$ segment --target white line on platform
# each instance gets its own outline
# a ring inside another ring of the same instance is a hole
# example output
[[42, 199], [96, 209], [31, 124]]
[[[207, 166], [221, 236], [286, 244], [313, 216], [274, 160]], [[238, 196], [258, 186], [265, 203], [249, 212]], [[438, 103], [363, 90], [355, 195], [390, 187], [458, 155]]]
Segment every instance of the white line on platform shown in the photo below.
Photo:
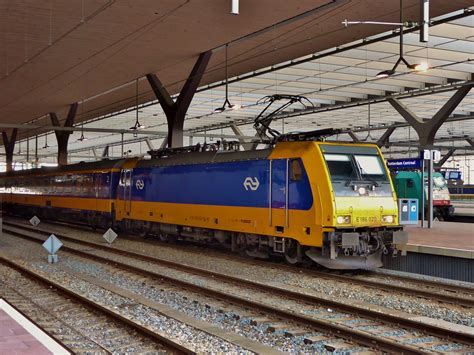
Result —
[[4, 300], [0, 298], [0, 309], [4, 310], [8, 315], [12, 318], [26, 330], [50, 351], [54, 354], [60, 354], [62, 355], [71, 354], [70, 352], [58, 343], [40, 328], [33, 323], [8, 303]]

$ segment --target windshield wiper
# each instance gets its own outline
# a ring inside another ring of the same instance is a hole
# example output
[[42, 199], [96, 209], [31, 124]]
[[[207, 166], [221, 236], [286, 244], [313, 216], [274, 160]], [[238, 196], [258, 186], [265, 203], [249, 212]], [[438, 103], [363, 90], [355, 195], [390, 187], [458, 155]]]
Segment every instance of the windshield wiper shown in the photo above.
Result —
[[355, 180], [350, 180], [346, 182], [345, 185], [346, 186], [352, 186], [357, 185], [355, 184], [359, 181]]
[[368, 179], [354, 180], [351, 179], [345, 183], [345, 186], [350, 186], [359, 185], [370, 184], [376, 187], [380, 187], [380, 185], [377, 181]]
[[381, 185], [375, 180], [369, 179], [365, 180], [369, 182], [373, 185], [373, 186], [378, 187]]

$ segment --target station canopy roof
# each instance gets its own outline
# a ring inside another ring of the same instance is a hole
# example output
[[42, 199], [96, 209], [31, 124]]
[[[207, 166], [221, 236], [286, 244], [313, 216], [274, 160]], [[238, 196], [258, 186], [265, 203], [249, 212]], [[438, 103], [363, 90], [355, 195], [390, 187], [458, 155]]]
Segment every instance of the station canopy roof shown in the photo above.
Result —
[[[276, 94], [304, 95], [312, 102], [310, 106], [293, 105], [271, 125], [280, 132], [305, 131], [323, 128], [339, 128], [346, 132], [352, 129], [360, 140], [369, 142], [377, 140], [392, 124], [398, 126], [390, 138], [391, 146], [385, 149], [393, 153], [416, 150], [417, 135], [385, 99], [393, 94], [421, 118], [430, 119], [461, 85], [472, 82], [474, 69], [474, 17], [473, 8], [449, 12], [453, 9], [467, 7], [467, 1], [431, 1], [433, 22], [428, 43], [420, 43], [418, 31], [408, 30], [404, 36], [404, 57], [410, 63], [427, 63], [428, 71], [410, 71], [403, 63], [398, 66], [396, 74], [386, 78], [376, 78], [378, 72], [392, 68], [399, 56], [399, 37], [397, 31], [383, 32], [387, 27], [360, 25], [345, 28], [341, 23], [344, 19], [390, 21], [397, 21], [399, 2], [390, 2], [391, 10], [377, 6], [382, 2], [334, 1], [329, 8], [256, 36], [229, 46], [229, 100], [241, 108], [222, 112], [214, 112], [225, 101], [223, 50], [215, 52], [199, 91], [194, 98], [185, 121], [185, 135], [194, 137], [193, 142], [223, 138], [231, 141], [234, 134], [231, 125], [237, 126], [245, 138], [254, 137], [253, 121], [266, 105], [257, 102], [264, 96]], [[22, 110], [38, 114], [35, 124], [51, 125], [42, 115], [55, 108], [49, 101], [58, 103], [56, 108], [65, 115], [67, 108], [63, 96], [68, 97], [69, 102], [80, 101], [79, 97], [88, 97], [79, 108], [79, 118], [89, 121], [84, 125], [87, 141], [77, 141], [81, 134], [75, 131], [69, 143], [72, 161], [93, 159], [92, 146], [98, 150], [109, 144], [112, 156], [122, 155], [121, 134], [110, 132], [97, 133], [87, 132], [87, 128], [111, 128], [128, 130], [137, 119], [147, 127], [136, 138], [130, 133], [124, 134], [124, 148], [132, 154], [143, 154], [149, 149], [144, 140], [158, 148], [167, 132], [166, 119], [143, 76], [148, 72], [155, 72], [174, 93], [178, 91], [196, 59], [196, 48], [192, 48], [184, 41], [177, 60], [169, 58], [160, 65], [141, 65], [141, 59], [128, 58], [130, 63], [121, 67], [108, 68], [113, 61], [124, 63], [127, 58], [111, 54], [99, 59], [89, 70], [79, 65], [75, 74], [67, 70], [58, 77], [70, 76], [71, 81], [64, 87], [57, 81], [41, 83], [37, 89], [34, 83], [24, 83], [30, 91], [10, 103], [2, 94], [0, 108], [0, 123], [16, 122], [8, 112], [25, 100], [29, 102]], [[437, 134], [438, 146], [444, 150], [457, 147], [459, 152], [471, 152], [474, 129], [474, 92], [470, 92]], [[285, 9], [286, 2], [272, 1], [280, 17], [268, 19], [270, 24], [314, 7], [314, 2], [301, 1], [301, 7], [294, 14]], [[212, 48], [235, 39], [236, 33], [226, 29], [224, 19], [207, 28], [213, 33], [220, 27], [221, 41], [206, 42], [207, 48]], [[47, 145], [43, 134], [38, 138], [39, 156], [54, 155], [56, 142], [50, 133]], [[405, 1], [405, 12], [413, 18], [418, 18], [418, 1]], [[34, 94], [52, 87], [61, 99]], [[130, 38], [123, 47], [137, 55], [141, 53]], [[15, 151], [25, 158], [25, 139]], [[266, 26], [258, 19], [254, 19], [255, 31]], [[134, 71], [129, 68], [135, 59], [142, 71]], [[336, 139], [347, 141], [353, 140], [345, 133], [341, 133]], [[34, 139], [29, 139], [30, 161], [34, 150]], [[138, 82], [139, 95], [135, 96], [136, 77], [143, 77]], [[195, 2], [191, 1], [182, 6], [192, 6], [197, 11]], [[227, 4], [219, 10], [224, 14], [228, 11]], [[142, 35], [134, 39], [142, 44], [144, 40]], [[96, 60], [83, 56], [84, 63]], [[0, 90], [7, 84], [0, 79]], [[161, 34], [157, 40], [163, 40], [166, 34]], [[149, 47], [155, 48], [149, 36]], [[246, 2], [241, 2], [242, 15]], [[26, 69], [18, 68], [18, 76]], [[178, 21], [171, 14], [170, 21]], [[134, 108], [138, 96], [139, 107]], [[207, 6], [216, 6], [211, 0]], [[247, 28], [242, 35], [251, 31]]]

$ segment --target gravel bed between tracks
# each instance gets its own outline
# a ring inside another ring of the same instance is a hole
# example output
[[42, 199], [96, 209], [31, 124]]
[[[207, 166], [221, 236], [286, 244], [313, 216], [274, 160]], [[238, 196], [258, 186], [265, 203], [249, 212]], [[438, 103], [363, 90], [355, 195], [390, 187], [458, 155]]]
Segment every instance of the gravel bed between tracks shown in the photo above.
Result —
[[[323, 352], [325, 341], [321, 341], [313, 344], [304, 344], [304, 337], [287, 337], [283, 335], [290, 327], [280, 329], [275, 332], [269, 332], [269, 324], [263, 324], [251, 325], [251, 319], [257, 317], [240, 317], [237, 306], [232, 307], [235, 311], [222, 311], [217, 303], [213, 300], [205, 299], [198, 295], [193, 295], [189, 291], [175, 290], [167, 288], [160, 288], [160, 284], [150, 280], [145, 283], [138, 280], [134, 280], [122, 272], [116, 273], [101, 266], [78, 258], [70, 257], [64, 262], [66, 266], [77, 272], [86, 273], [97, 278], [111, 283], [162, 304], [165, 304], [190, 316], [207, 322], [230, 331], [235, 332], [246, 337], [285, 352], [294, 353], [300, 353]], [[356, 346], [348, 346], [340, 351], [348, 352], [365, 351], [369, 350]], [[321, 333], [307, 331], [313, 336], [325, 336]], [[334, 342], [339, 341], [335, 337]]]
[[91, 310], [63, 295], [55, 290], [47, 289], [44, 285], [24, 277], [18, 272], [4, 265], [0, 265], [0, 296], [9, 301], [48, 332], [60, 340], [75, 353], [106, 353], [104, 348], [111, 352], [129, 353], [140, 352], [162, 352], [166, 349], [157, 344], [153, 344], [150, 340], [143, 337], [130, 328], [127, 329], [109, 320], [101, 314]]
[[[27, 243], [23, 243], [20, 251], [15, 243], [15, 237], [9, 237], [4, 233], [2, 237], [2, 249], [1, 253], [5, 256], [5, 251], [8, 247], [8, 254], [10, 258], [15, 258], [17, 263], [20, 259], [22, 264], [74, 291], [85, 296], [93, 301], [117, 312], [124, 316], [163, 334], [165, 334], [170, 338], [192, 348], [197, 352], [203, 353], [205, 352], [250, 354], [246, 350], [196, 329], [170, 318], [166, 318], [154, 310], [139, 304], [96, 286], [75, 278], [71, 278], [68, 274], [60, 269], [59, 265], [52, 265], [47, 263], [45, 252], [40, 245], [32, 245], [26, 248]], [[61, 261], [63, 262], [68, 256], [63, 256]]]
[[[293, 310], [297, 310], [303, 314], [320, 319], [334, 321], [339, 324], [344, 324], [348, 325], [354, 321], [354, 315], [335, 311], [321, 306], [317, 306], [313, 305], [309, 307], [300, 302], [288, 299], [283, 302], [281, 297], [262, 292], [255, 290], [246, 290], [237, 288], [233, 285], [214, 280], [161, 266], [155, 265], [122, 256], [111, 255], [103, 251], [94, 250], [94, 254], [106, 256], [111, 260], [123, 261], [128, 259], [127, 263], [146, 269], [152, 268], [156, 271], [175, 278], [219, 290], [225, 293], [231, 293], [240, 297], [248, 299], [258, 299], [259, 301], [271, 306]], [[401, 343], [417, 345], [424, 349], [435, 349], [440, 346], [452, 351], [461, 349], [466, 347], [460, 344], [454, 343], [434, 337], [426, 337], [422, 333], [404, 330], [395, 326], [383, 325], [381, 328], [379, 323], [374, 321], [364, 320], [367, 325], [364, 329], [371, 333], [375, 332], [383, 336], [390, 336], [395, 337]], [[89, 270], [92, 263], [89, 259], [83, 259], [84, 266]], [[420, 344], [420, 340], [415, 339], [427, 339], [428, 344]], [[356, 324], [351, 324], [351, 326], [355, 325], [359, 330], [363, 330]], [[96, 273], [94, 277], [105, 277]], [[68, 242], [69, 247], [74, 243]]]
[[83, 334], [66, 325], [67, 320], [60, 320], [55, 316], [39, 308], [32, 302], [31, 298], [27, 297], [18, 289], [21, 284], [17, 280], [23, 276], [11, 269], [4, 266], [0, 266], [0, 296], [9, 302], [24, 314], [34, 321], [46, 331], [64, 344], [71, 350], [77, 353], [92, 352], [99, 354], [106, 352]]
[[[270, 264], [267, 266], [253, 265], [238, 258], [232, 259], [229, 255], [210, 250], [203, 253], [204, 249], [196, 246], [192, 251], [179, 249], [161, 244], [151, 243], [147, 240], [138, 240], [123, 239], [119, 236], [114, 243], [116, 247], [127, 249], [172, 261], [209, 269], [209, 270], [281, 286], [299, 288], [311, 290], [336, 297], [345, 298], [350, 302], [355, 300], [404, 312], [415, 315], [425, 316], [467, 326], [474, 327], [474, 310], [466, 308], [401, 294], [394, 297], [394, 293], [333, 280], [316, 278], [307, 273], [304, 269], [292, 271], [283, 270]], [[57, 233], [66, 233], [72, 237], [104, 243], [100, 233], [52, 224], [43, 223], [42, 227]], [[398, 279], [390, 282], [402, 283]]]
[[[39, 261], [37, 256], [42, 246], [26, 242], [29, 246], [20, 251], [8, 249], [10, 253], [14, 253], [15, 257], [28, 259], [29, 266], [45, 275], [49, 275], [63, 284], [68, 284], [77, 291], [102, 304], [107, 302], [117, 309], [125, 310], [137, 314], [135, 303], [118, 297], [76, 278], [72, 281], [65, 270], [60, 269], [64, 266], [78, 272], [87, 274], [138, 294], [160, 303], [165, 304], [188, 315], [205, 321], [277, 349], [284, 352], [293, 353], [326, 353], [325, 346], [328, 338], [312, 344], [305, 344], [304, 337], [286, 337], [283, 330], [272, 333], [268, 331], [268, 326], [264, 324], [251, 325], [250, 318], [242, 317], [236, 318], [234, 313], [221, 313], [217, 307], [210, 307], [213, 301], [196, 302], [196, 298], [191, 296], [186, 292], [187, 297], [165, 288], [161, 289], [159, 284], [145, 283], [127, 276], [121, 272], [112, 272], [103, 265], [78, 257], [64, 254], [60, 256], [60, 263], [51, 265], [43, 261]], [[206, 340], [194, 338], [196, 342], [200, 341], [207, 346], [197, 351], [207, 351], [214, 349], [218, 352], [233, 352], [246, 353], [241, 348], [223, 347], [214, 347], [210, 344], [205, 344]], [[336, 354], [349, 352], [354, 353], [368, 351], [369, 349], [354, 345], [346, 344], [349, 346], [332, 353]], [[150, 316], [141, 311], [138, 316], [148, 322], [157, 315]], [[2, 239], [12, 245], [14, 238], [7, 235]], [[313, 332], [311, 336], [322, 336], [322, 333]], [[339, 338], [333, 338], [334, 343], [340, 342]], [[180, 328], [178, 332], [184, 332]]]

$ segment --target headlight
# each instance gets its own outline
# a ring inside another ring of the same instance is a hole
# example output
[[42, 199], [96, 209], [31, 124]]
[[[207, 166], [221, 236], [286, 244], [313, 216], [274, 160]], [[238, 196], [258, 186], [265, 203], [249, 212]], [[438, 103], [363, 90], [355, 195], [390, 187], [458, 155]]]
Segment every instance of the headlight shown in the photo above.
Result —
[[365, 195], [367, 193], [367, 189], [364, 187], [360, 187], [359, 186], [358, 191], [360, 195]]
[[393, 215], [385, 215], [387, 216], [382, 216], [382, 223], [389, 223], [389, 224], [394, 222], [395, 219]]
[[351, 222], [351, 216], [338, 216], [337, 219], [337, 224], [350, 224]]

